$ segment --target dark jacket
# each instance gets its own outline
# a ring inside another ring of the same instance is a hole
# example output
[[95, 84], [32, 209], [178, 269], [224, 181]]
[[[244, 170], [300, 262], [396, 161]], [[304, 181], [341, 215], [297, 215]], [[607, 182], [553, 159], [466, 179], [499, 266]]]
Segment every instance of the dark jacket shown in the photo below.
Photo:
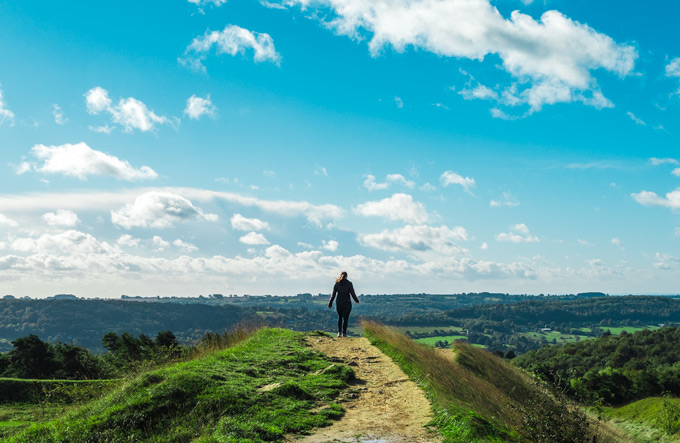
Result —
[[337, 304], [342, 305], [351, 304], [351, 299], [352, 297], [357, 304], [359, 301], [354, 290], [352, 282], [346, 279], [344, 279], [339, 282], [335, 283], [330, 301], [329, 302], [329, 307], [331, 306], [337, 295]]

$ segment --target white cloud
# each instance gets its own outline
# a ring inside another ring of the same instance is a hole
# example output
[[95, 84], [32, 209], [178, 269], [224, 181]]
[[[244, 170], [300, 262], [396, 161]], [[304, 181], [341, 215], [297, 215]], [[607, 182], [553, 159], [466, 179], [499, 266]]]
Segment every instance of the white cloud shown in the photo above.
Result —
[[204, 98], [192, 95], [187, 101], [184, 113], [186, 115], [191, 119], [197, 120], [206, 115], [210, 117], [215, 117], [217, 110], [216, 106], [212, 102], [209, 94]]
[[436, 190], [436, 187], [435, 187], [428, 182], [418, 188], [423, 191], [428, 192]]
[[328, 251], [333, 252], [337, 251], [339, 244], [337, 241], [333, 240], [328, 240], [330, 241], [322, 241], [323, 246], [323, 249]]
[[74, 230], [68, 230], [55, 234], [44, 234], [36, 238], [27, 237], [14, 239], [11, 244], [11, 249], [22, 252], [33, 252], [43, 254], [50, 251], [54, 252], [76, 254], [101, 254], [114, 251], [107, 243], [100, 243], [96, 238], [89, 234]]
[[137, 197], [133, 204], [128, 204], [116, 211], [111, 211], [111, 222], [126, 229], [134, 227], [147, 227], [166, 228], [172, 226], [173, 222], [195, 219], [204, 219], [210, 221], [216, 221], [216, 216], [212, 214], [205, 214], [187, 199], [179, 195], [165, 192], [151, 191]]
[[475, 179], [468, 177], [464, 177], [452, 171], [445, 171], [440, 177], [440, 183], [444, 188], [452, 184], [457, 184], [462, 186], [466, 192], [471, 194], [470, 188], [475, 186]]
[[649, 159], [649, 163], [654, 166], [656, 166], [666, 164], [676, 165], [680, 164], [677, 159], [671, 158], [659, 158], [653, 157]]
[[504, 200], [501, 201], [497, 200], [491, 200], [490, 203], [490, 207], [494, 207], [511, 206], [509, 207], [517, 206], [520, 204], [512, 195], [510, 192], [504, 192], [503, 194]]
[[589, 242], [581, 239], [577, 239], [577, 243], [582, 246], [589, 246]]
[[[680, 77], [680, 57], [676, 58], [675, 58], [668, 63], [665, 68], [666, 76], [669, 77], [676, 77], [676, 78]], [[677, 93], [680, 94], [680, 89], [678, 89]]]
[[158, 251], [162, 251], [166, 248], [170, 246], [170, 243], [159, 236], [153, 236], [152, 241], [153, 248]]
[[125, 234], [120, 236], [118, 240], [117, 239], [116, 244], [122, 246], [132, 247], [134, 248], [139, 247], [140, 243], [140, 240], [138, 239], [133, 238], [130, 234]]
[[618, 238], [612, 238], [611, 241], [611, 243], [617, 246], [622, 249], [623, 249], [623, 245], [622, 241]]
[[675, 176], [680, 177], [680, 168], [676, 168], [670, 173]]
[[498, 93], [491, 89], [486, 86], [480, 84], [471, 89], [467, 88], [460, 91], [459, 90], [459, 94], [462, 95], [465, 100], [481, 99], [482, 100], [498, 100]]
[[653, 263], [653, 266], [658, 269], [665, 270], [670, 270], [680, 264], [680, 258], [674, 256], [669, 254], [656, 253], [655, 257], [657, 262]]
[[364, 187], [370, 191], [380, 190], [384, 190], [390, 187], [391, 184], [400, 184], [408, 188], [413, 188], [416, 184], [412, 181], [408, 180], [401, 174], [388, 174], [386, 177], [385, 182], [381, 183], [377, 183], [375, 175], [367, 175], [363, 183]]
[[68, 123], [68, 118], [65, 117], [63, 111], [59, 105], [55, 104], [52, 105], [53, 112], [53, 116], [55, 120], [55, 123], [59, 125], [64, 125], [67, 121]]
[[[118, 205], [124, 205], [133, 199], [149, 193], [177, 194], [186, 199], [204, 202], [220, 201], [248, 207], [254, 207], [266, 212], [288, 217], [304, 216], [313, 226], [322, 227], [328, 221], [334, 221], [344, 217], [346, 213], [344, 209], [334, 204], [322, 204], [318, 205], [305, 201], [267, 200], [235, 193], [215, 191], [197, 188], [188, 188], [168, 187], [166, 188], [140, 188], [114, 192], [92, 191], [48, 193], [18, 194], [0, 194], [0, 208], [6, 211], [38, 211], [64, 209], [92, 211], [97, 210], [107, 210]], [[207, 214], [203, 217], [208, 220], [214, 219], [215, 215]]]
[[412, 196], [401, 193], [397, 193], [388, 198], [383, 199], [379, 201], [371, 201], [360, 204], [354, 209], [355, 213], [364, 216], [374, 216], [383, 217], [391, 220], [395, 220], [419, 224], [425, 223], [429, 217], [422, 203], [414, 202]]
[[496, 241], [517, 243], [526, 242], [537, 242], [541, 241], [536, 236], [532, 236], [526, 224], [520, 223], [522, 224], [516, 224], [510, 227], [510, 233], [501, 233], [496, 236]]
[[201, 6], [212, 5], [216, 7], [218, 7], [222, 5], [227, 3], [227, 0], [188, 0], [188, 2], [200, 7]]
[[480, 247], [481, 250], [488, 250], [488, 246], [487, 242], [483, 242]]
[[680, 188], [679, 188], [666, 194], [665, 198], [651, 191], [642, 191], [638, 193], [632, 193], [631, 195], [635, 201], [645, 206], [660, 206], [667, 207], [671, 209], [680, 209]]
[[45, 213], [42, 217], [44, 221], [48, 224], [52, 226], [73, 227], [77, 225], [80, 221], [79, 217], [75, 212], [68, 210], [58, 210], [55, 212], [51, 212]]
[[418, 252], [433, 251], [446, 254], [451, 253], [460, 253], [465, 251], [456, 245], [458, 241], [467, 241], [468, 237], [467, 231], [461, 227], [456, 227], [452, 229], [445, 226], [434, 227], [425, 225], [408, 225], [401, 228], [390, 230], [385, 230], [379, 233], [367, 234], [360, 234], [357, 239], [361, 245], [387, 251], [401, 251]]
[[400, 97], [396, 96], [394, 98], [395, 104], [397, 108], [402, 109], [404, 106], [403, 100]]
[[18, 227], [18, 223], [12, 219], [3, 214], [0, 213], [0, 226], [14, 227]]
[[92, 131], [97, 133], [110, 134], [114, 129], [114, 127], [107, 124], [100, 126], [88, 126], [88, 128]]
[[319, 175], [328, 176], [328, 173], [326, 168], [322, 166], [318, 165], [315, 167], [314, 174], [315, 175]]
[[680, 227], [676, 227], [674, 230], [674, 234], [676, 237], [680, 237]]
[[0, 88], [0, 124], [5, 122], [9, 122], [10, 126], [14, 125], [15, 114], [12, 111], [8, 109], [3, 97], [3, 92]]
[[271, 170], [263, 170], [262, 172], [263, 176], [270, 178], [274, 178], [276, 175], [275, 171]]
[[270, 243], [265, 236], [259, 233], [251, 232], [239, 238], [239, 241], [245, 244], [250, 245], [269, 245]]
[[181, 249], [182, 251], [187, 252], [195, 252], [199, 250], [199, 248], [192, 244], [187, 243], [180, 239], [176, 239], [171, 243], [175, 246]]
[[[88, 113], [95, 115], [101, 114], [102, 112], [109, 113], [114, 123], [122, 126], [124, 131], [130, 133], [136, 129], [144, 132], [154, 130], [156, 126], [166, 124], [174, 126], [177, 120], [157, 115], [142, 102], [132, 97], [126, 98], [121, 98], [118, 103], [114, 105], [112, 100], [108, 97], [108, 91], [98, 86], [91, 89], [85, 94]], [[108, 126], [98, 128], [103, 132], [107, 132]]]
[[502, 120], [511, 121], [519, 119], [520, 117], [508, 114], [502, 110], [498, 108], [492, 108], [491, 107], [490, 112], [493, 118], [501, 119]]
[[83, 180], [92, 175], [102, 175], [114, 177], [121, 180], [132, 181], [142, 179], [155, 179], [158, 175], [149, 166], [143, 166], [138, 169], [133, 167], [127, 162], [105, 153], [94, 150], [82, 142], [77, 144], [67, 144], [56, 146], [35, 145], [31, 150], [31, 154], [43, 163], [33, 163], [25, 162], [20, 165], [16, 173], [21, 174], [33, 169], [41, 173], [60, 174], [76, 177]]
[[601, 107], [613, 106], [602, 94], [592, 72], [602, 69], [624, 77], [632, 71], [638, 53], [633, 46], [617, 43], [609, 37], [554, 10], [546, 11], [538, 20], [514, 10], [506, 19], [489, 0], [464, 1], [402, 0], [391, 0], [386, 3], [361, 0], [289, 0], [283, 5], [299, 5], [304, 9], [316, 6], [323, 10], [315, 15], [338, 34], [347, 35], [358, 40], [368, 37], [371, 54], [376, 57], [383, 49], [390, 47], [401, 53], [408, 48], [421, 49], [442, 56], [482, 60], [488, 55], [496, 54], [500, 59], [502, 68], [512, 76], [514, 82], [503, 91], [508, 98], [499, 98], [502, 103], [512, 106], [527, 104], [531, 113], [548, 104], [579, 101], [591, 106]]
[[247, 218], [237, 213], [232, 216], [230, 220], [232, 228], [236, 230], [247, 231], [254, 231], [269, 230], [271, 226], [266, 222], [256, 218]]
[[235, 25], [228, 25], [221, 31], [208, 31], [203, 35], [195, 38], [185, 51], [185, 57], [179, 59], [180, 63], [187, 65], [196, 70], [205, 71], [204, 60], [214, 46], [217, 54], [227, 53], [234, 56], [238, 53], [243, 54], [248, 50], [253, 50], [253, 58], [255, 62], [269, 61], [279, 66], [281, 57], [276, 51], [273, 40], [269, 34], [254, 32]]
[[632, 120], [637, 124], [639, 125], [646, 126], [646, 124], [644, 121], [637, 117], [631, 112], [626, 112], [626, 116], [627, 114], [630, 118]]

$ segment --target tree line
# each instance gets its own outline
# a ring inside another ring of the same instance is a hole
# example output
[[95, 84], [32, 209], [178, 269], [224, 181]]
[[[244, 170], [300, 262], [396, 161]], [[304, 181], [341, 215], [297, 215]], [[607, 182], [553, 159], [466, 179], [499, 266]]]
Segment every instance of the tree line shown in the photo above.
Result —
[[665, 393], [680, 397], [680, 327], [665, 327], [655, 331], [643, 330], [631, 334], [624, 331], [618, 336], [606, 333], [601, 338], [573, 343], [558, 347], [549, 345], [516, 358], [514, 362], [521, 367], [533, 373], [576, 399], [593, 404], [601, 403], [609, 405], [617, 405], [652, 396], [659, 396]]

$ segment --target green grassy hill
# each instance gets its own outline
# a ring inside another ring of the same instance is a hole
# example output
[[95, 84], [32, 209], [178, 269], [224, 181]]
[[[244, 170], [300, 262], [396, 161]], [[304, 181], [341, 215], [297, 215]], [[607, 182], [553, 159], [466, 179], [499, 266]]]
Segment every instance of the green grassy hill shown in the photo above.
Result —
[[605, 417], [610, 419], [641, 442], [680, 442], [680, 399], [672, 398], [651, 397], [617, 408], [603, 408], [600, 413]]
[[350, 367], [333, 362], [307, 347], [302, 333], [279, 329], [262, 329], [240, 344], [187, 361], [139, 374], [107, 395], [55, 420], [34, 426], [6, 440], [10, 442], [113, 442], [124, 441], [147, 442], [226, 442], [279, 440], [287, 433], [304, 433], [312, 428], [329, 424], [329, 418], [341, 416], [344, 410], [334, 402], [354, 375]]
[[538, 385], [525, 373], [503, 360], [484, 350], [462, 343], [455, 343], [454, 351], [440, 350], [414, 342], [396, 329], [364, 321], [364, 330], [377, 346], [394, 359], [411, 378], [423, 387], [432, 401], [435, 414], [435, 423], [447, 442], [535, 442], [566, 443], [591, 442], [596, 435], [598, 442], [622, 442], [629, 440], [622, 434], [604, 424], [598, 425], [561, 399], [556, 398]]

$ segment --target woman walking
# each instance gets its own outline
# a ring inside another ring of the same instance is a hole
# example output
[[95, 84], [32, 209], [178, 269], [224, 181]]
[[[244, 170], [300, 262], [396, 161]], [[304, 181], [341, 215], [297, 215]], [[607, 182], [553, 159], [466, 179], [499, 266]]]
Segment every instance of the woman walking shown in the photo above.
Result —
[[334, 286], [332, 295], [329, 302], [328, 307], [330, 310], [337, 294], [336, 308], [338, 315], [338, 332], [337, 337], [347, 337], [347, 332], [348, 321], [352, 308], [351, 297], [357, 304], [359, 301], [354, 290], [352, 282], [347, 279], [347, 272], [343, 271], [337, 280]]

